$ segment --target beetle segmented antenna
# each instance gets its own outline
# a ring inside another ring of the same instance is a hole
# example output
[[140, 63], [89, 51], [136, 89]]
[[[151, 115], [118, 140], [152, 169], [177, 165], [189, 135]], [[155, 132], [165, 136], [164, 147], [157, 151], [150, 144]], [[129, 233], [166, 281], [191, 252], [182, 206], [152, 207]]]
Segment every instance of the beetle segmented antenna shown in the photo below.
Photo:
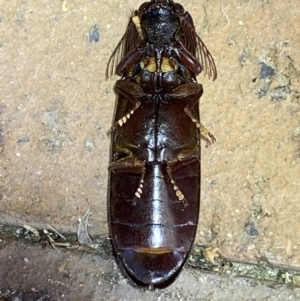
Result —
[[198, 59], [204, 73], [206, 75], [214, 81], [217, 77], [217, 70], [213, 58], [205, 45], [199, 36], [196, 34], [194, 26], [188, 21], [183, 19], [181, 23], [183, 33], [181, 37], [182, 42], [185, 48], [193, 55]]
[[106, 79], [110, 78], [112, 76], [116, 73], [116, 69], [118, 65], [130, 50], [140, 43], [139, 42], [141, 39], [140, 33], [137, 29], [136, 25], [133, 21], [133, 17], [138, 13], [134, 12], [131, 17], [130, 19], [125, 33], [110, 57], [108, 62], [105, 75]]

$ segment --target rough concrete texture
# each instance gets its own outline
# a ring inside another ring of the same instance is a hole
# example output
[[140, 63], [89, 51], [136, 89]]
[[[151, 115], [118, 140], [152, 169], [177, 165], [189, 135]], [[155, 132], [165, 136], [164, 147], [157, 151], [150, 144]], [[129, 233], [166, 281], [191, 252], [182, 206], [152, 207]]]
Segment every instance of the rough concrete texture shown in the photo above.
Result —
[[[113, 260], [104, 260], [97, 256], [85, 253], [50, 249], [13, 243], [6, 246], [7, 257], [0, 256], [0, 263], [3, 268], [11, 264], [11, 268], [5, 275], [1, 269], [0, 274], [6, 284], [9, 280], [10, 287], [22, 287], [24, 294], [31, 292], [42, 295], [44, 299], [31, 298], [17, 299], [7, 299], [11, 301], [45, 301], [49, 295], [52, 301], [100, 301], [182, 301], [254, 301], [296, 301], [300, 299], [300, 288], [294, 289], [284, 286], [274, 286], [262, 285], [255, 281], [204, 274], [197, 270], [185, 269], [176, 282], [167, 289], [153, 291], [138, 289], [129, 285], [128, 281], [119, 274], [117, 266]], [[2, 294], [6, 293], [8, 289], [0, 289], [0, 301]]]
[[[110, 139], [107, 133], [111, 124], [115, 100], [113, 89], [116, 78], [105, 81], [105, 68], [109, 57], [125, 30], [131, 10], [137, 8], [143, 1], [67, 1], [34, 0], [14, 1], [2, 0], [0, 8], [0, 181], [0, 224], [28, 224], [41, 227], [49, 224], [64, 232], [76, 232], [78, 218], [86, 210], [88, 198], [91, 204], [92, 235], [108, 235], [106, 212], [107, 176]], [[198, 80], [204, 85], [204, 94], [201, 100], [201, 120], [217, 138], [217, 143], [202, 150], [202, 205], [196, 244], [220, 247], [220, 254], [229, 260], [253, 262], [264, 261], [293, 269], [300, 269], [300, 212], [298, 203], [300, 192], [300, 88], [299, 73], [300, 9], [298, 1], [257, 0], [249, 1], [212, 1], [186, 0], [180, 2], [193, 16], [197, 31], [215, 59], [219, 78], [213, 83], [201, 75]], [[193, 291], [193, 287], [197, 287], [202, 276], [211, 284], [211, 276], [200, 275], [195, 271], [185, 271], [163, 298], [153, 296], [148, 300], [177, 300], [170, 292]], [[139, 294], [122, 281], [113, 288], [120, 293], [111, 296], [111, 300], [126, 300], [124, 289], [131, 293], [129, 300], [140, 300]], [[218, 284], [204, 287], [222, 290], [227, 285], [238, 284], [238, 280], [221, 280]], [[96, 258], [82, 255], [91, 269]], [[204, 300], [235, 300], [215, 298], [205, 296]], [[258, 300], [289, 300], [286, 298], [267, 298]], [[58, 256], [76, 256], [59, 252]], [[95, 297], [81, 300], [101, 300]], [[97, 27], [101, 37], [97, 41]], [[241, 297], [236, 300], [246, 300], [251, 298]]]

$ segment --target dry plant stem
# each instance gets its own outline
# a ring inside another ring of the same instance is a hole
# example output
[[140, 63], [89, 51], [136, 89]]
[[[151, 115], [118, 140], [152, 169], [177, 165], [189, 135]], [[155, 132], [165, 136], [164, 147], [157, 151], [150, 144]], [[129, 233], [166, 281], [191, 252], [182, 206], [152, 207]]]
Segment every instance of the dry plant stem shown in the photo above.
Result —
[[63, 239], [66, 240], [65, 236], [64, 236], [61, 234], [56, 230], [48, 224], [46, 225], [59, 236]]
[[222, 9], [221, 10], [223, 14], [226, 18], [227, 20], [227, 25], [226, 23], [225, 28], [224, 26], [222, 30], [224, 30], [230, 23], [230, 21], [228, 15], [224, 12], [223, 1], [222, 3]]

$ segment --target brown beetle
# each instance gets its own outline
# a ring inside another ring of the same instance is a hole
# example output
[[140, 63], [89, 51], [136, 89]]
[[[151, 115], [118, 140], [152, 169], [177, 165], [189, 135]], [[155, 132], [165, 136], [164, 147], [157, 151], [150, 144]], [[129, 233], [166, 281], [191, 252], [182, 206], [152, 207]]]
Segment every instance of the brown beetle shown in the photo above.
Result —
[[190, 15], [181, 5], [170, 0], [152, 0], [141, 5], [138, 11], [135, 11], [130, 19], [126, 32], [111, 57], [107, 69], [107, 77], [115, 73], [123, 77], [116, 84], [115, 89], [118, 96], [112, 134], [112, 148], [110, 169], [109, 220], [113, 247], [123, 272], [138, 286], [165, 287], [173, 282], [181, 270], [191, 249], [195, 236], [198, 220], [200, 201], [200, 136], [213, 143], [216, 139], [199, 121], [199, 100], [203, 92], [202, 87], [196, 80], [196, 76], [202, 71], [214, 80], [218, 74], [212, 57], [196, 32]]

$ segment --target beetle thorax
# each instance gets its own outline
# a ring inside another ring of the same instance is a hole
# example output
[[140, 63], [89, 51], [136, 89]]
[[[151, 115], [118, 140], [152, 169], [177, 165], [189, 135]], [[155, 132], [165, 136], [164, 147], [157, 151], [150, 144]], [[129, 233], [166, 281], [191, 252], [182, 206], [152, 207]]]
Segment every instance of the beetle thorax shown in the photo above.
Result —
[[155, 47], [159, 46], [170, 45], [174, 39], [175, 35], [178, 30], [179, 26], [179, 21], [177, 17], [169, 9], [163, 8], [158, 8], [145, 13], [141, 17], [141, 26], [144, 38], [148, 43], [155, 45]]

